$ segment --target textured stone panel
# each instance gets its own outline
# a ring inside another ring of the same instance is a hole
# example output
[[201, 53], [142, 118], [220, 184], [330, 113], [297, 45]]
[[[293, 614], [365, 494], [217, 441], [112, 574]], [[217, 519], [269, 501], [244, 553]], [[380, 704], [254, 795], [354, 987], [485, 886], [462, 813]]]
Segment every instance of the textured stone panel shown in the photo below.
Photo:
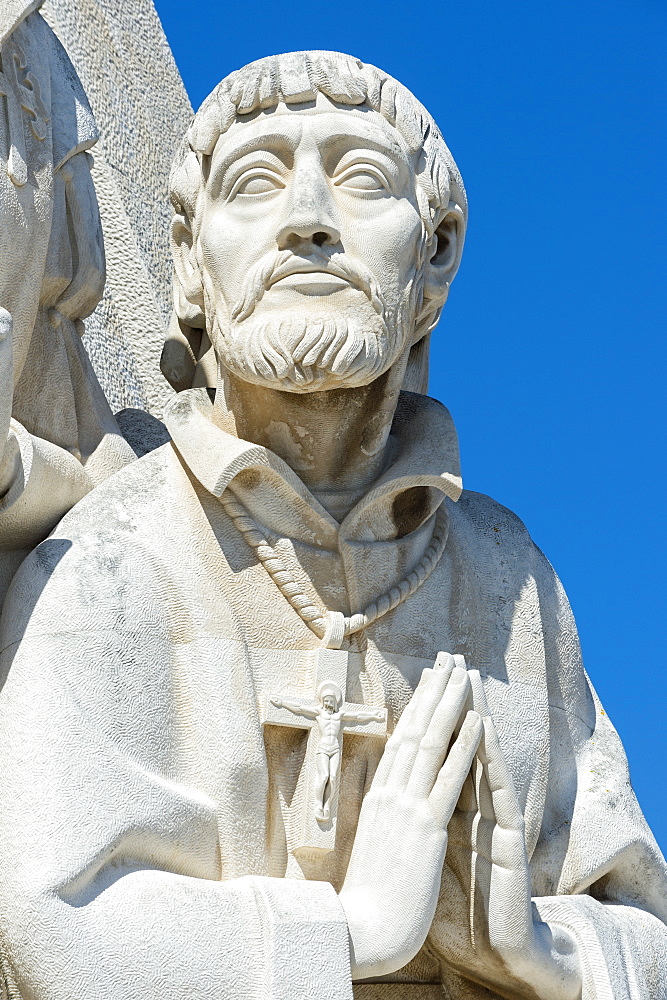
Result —
[[108, 275], [104, 298], [87, 324], [84, 341], [112, 409], [141, 408], [159, 416], [172, 391], [158, 368], [171, 303], [168, 231], [171, 214], [168, 198], [168, 174], [172, 156], [193, 112], [152, 0], [46, 0], [42, 12], [62, 41], [79, 74], [96, 117], [102, 138], [95, 150], [94, 174], [105, 237]]

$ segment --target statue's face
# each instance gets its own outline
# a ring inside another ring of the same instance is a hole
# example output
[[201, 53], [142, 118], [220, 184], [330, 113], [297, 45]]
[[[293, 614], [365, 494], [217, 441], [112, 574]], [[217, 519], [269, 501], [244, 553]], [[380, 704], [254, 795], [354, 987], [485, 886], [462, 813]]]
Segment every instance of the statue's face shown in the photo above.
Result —
[[333, 714], [336, 710], [336, 703], [335, 698], [331, 695], [325, 695], [323, 701], [323, 707], [331, 713]]
[[340, 109], [320, 95], [316, 104], [280, 106], [233, 125], [218, 141], [211, 160], [199, 231], [209, 323], [211, 310], [214, 341], [225, 365], [244, 380], [296, 392], [368, 384], [395, 361], [411, 340], [420, 291], [415, 276], [423, 229], [416, 198], [413, 159], [400, 135], [382, 116], [370, 110]]

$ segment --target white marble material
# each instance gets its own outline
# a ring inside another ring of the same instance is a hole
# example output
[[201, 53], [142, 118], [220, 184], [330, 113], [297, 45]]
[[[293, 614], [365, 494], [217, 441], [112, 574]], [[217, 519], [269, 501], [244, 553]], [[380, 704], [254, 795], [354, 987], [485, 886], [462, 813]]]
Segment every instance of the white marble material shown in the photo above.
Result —
[[192, 116], [192, 108], [151, 0], [46, 0], [41, 10], [66, 48], [85, 89], [101, 133], [94, 155], [93, 175], [104, 230], [107, 265], [107, 280], [102, 299], [87, 325], [84, 341], [96, 372], [114, 412], [130, 407], [145, 410], [159, 419], [172, 391], [158, 368], [171, 308], [170, 270], [166, 239], [170, 217], [168, 178], [172, 155]]
[[347, 679], [351, 654], [341, 649], [322, 648], [317, 650], [313, 676], [313, 691], [310, 698], [304, 698], [302, 689], [267, 695], [264, 702], [263, 725], [284, 726], [310, 731], [301, 770], [304, 777], [304, 791], [302, 797], [302, 836], [293, 853], [329, 852], [335, 850], [340, 769], [345, 733], [382, 739], [387, 737], [387, 709], [373, 709], [346, 700]]
[[[462, 490], [456, 434], [446, 408], [424, 395], [429, 341], [461, 259], [467, 209], [461, 177], [433, 119], [405, 88], [379, 70], [337, 53], [294, 53], [254, 63], [225, 79], [196, 115], [172, 171], [175, 318], [162, 367], [178, 391], [165, 414], [172, 441], [122, 470], [82, 499], [18, 572], [0, 624], [3, 682], [0, 700], [0, 960], [9, 995], [32, 1000], [313, 997], [317, 1000], [494, 1000], [659, 1000], [667, 996], [667, 869], [631, 790], [622, 745], [583, 671], [573, 617], [557, 577], [518, 519], [492, 499]], [[334, 845], [304, 841], [304, 823], [325, 829], [327, 801], [336, 805]], [[342, 693], [361, 723], [380, 727], [372, 736], [342, 735]], [[324, 715], [310, 752], [305, 727], [281, 724], [303, 709]]]
[[0, 308], [2, 332], [0, 354], [0, 603], [17, 566], [34, 545], [45, 537], [65, 512], [95, 485], [135, 457], [122, 438], [81, 343], [82, 321], [98, 303], [104, 280], [104, 257], [99, 217], [90, 171], [89, 150], [97, 140], [97, 129], [80, 84], [63, 49], [31, 3], [3, 5], [0, 40], [2, 60], [0, 88], [4, 110], [0, 120]]

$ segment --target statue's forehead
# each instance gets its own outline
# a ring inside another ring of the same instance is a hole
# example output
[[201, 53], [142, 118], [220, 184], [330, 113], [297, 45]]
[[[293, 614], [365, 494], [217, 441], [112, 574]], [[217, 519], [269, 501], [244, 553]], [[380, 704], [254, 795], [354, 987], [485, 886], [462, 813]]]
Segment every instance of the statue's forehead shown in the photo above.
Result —
[[216, 148], [216, 157], [221, 154], [226, 156], [236, 148], [240, 150], [250, 145], [261, 148], [263, 140], [273, 143], [282, 139], [290, 145], [296, 146], [306, 130], [316, 141], [327, 142], [348, 138], [376, 148], [385, 148], [387, 152], [402, 159], [410, 159], [410, 154], [407, 145], [398, 131], [382, 115], [365, 105], [355, 106], [339, 104], [319, 94], [317, 100], [298, 104], [280, 103], [268, 109], [263, 109], [246, 116], [239, 116], [219, 139]]

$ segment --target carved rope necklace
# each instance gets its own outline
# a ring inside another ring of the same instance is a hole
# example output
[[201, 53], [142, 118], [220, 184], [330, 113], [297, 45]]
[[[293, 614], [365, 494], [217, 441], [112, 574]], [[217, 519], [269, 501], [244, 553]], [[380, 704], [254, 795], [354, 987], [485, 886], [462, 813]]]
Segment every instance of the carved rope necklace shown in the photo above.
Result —
[[412, 571], [396, 585], [366, 607], [364, 611], [350, 616], [317, 607], [303, 592], [275, 550], [264, 537], [256, 523], [230, 490], [226, 490], [219, 499], [224, 509], [290, 605], [326, 648], [339, 649], [345, 639], [361, 631], [401, 604], [419, 589], [432, 573], [438, 564], [445, 548], [448, 534], [448, 522], [443, 503], [437, 510], [433, 536], [426, 551]]

